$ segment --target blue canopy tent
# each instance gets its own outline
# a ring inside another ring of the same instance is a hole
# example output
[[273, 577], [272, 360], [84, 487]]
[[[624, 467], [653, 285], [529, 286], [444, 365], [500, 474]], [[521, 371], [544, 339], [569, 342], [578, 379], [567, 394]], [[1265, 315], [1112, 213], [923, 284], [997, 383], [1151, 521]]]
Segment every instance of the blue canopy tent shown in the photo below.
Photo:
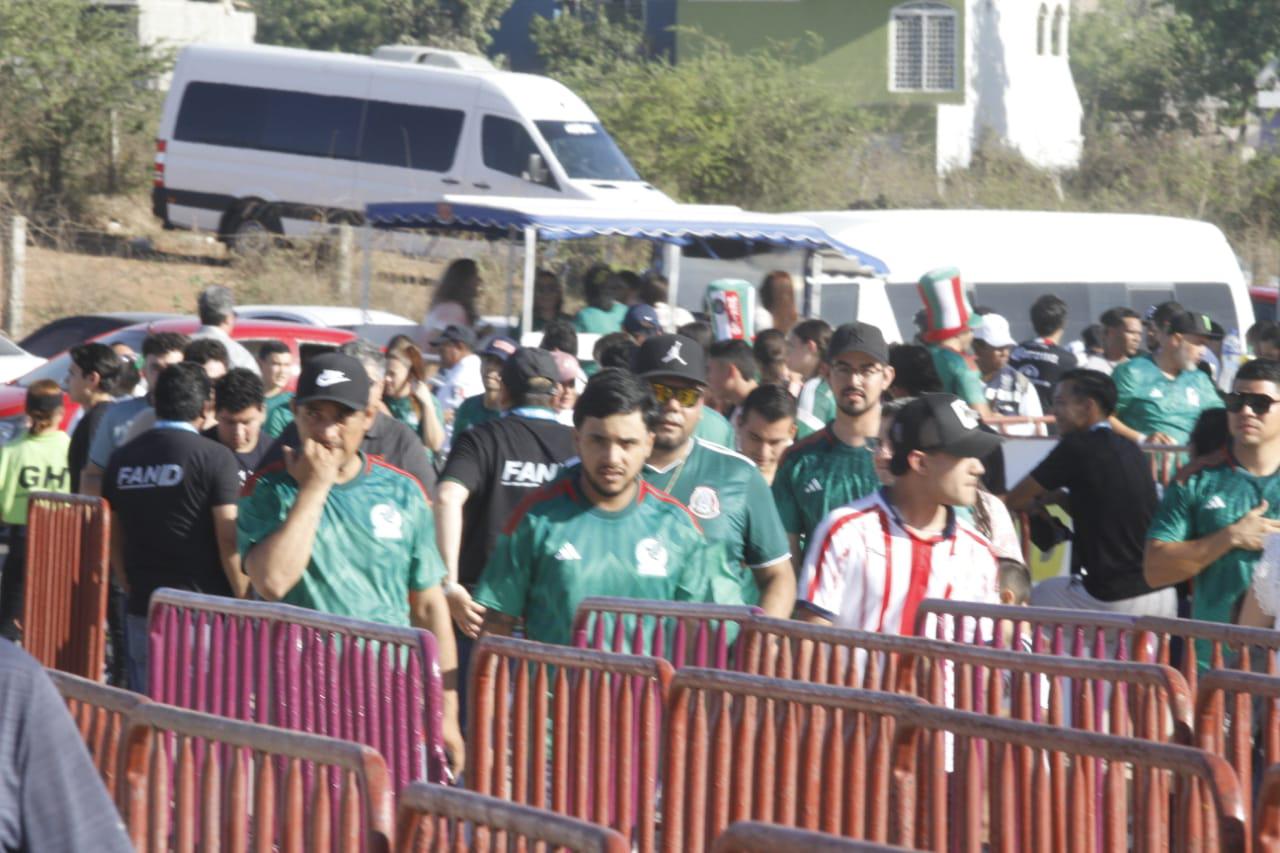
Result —
[[[889, 271], [883, 262], [835, 239], [815, 223], [800, 215], [752, 213], [733, 206], [671, 204], [639, 209], [619, 210], [594, 202], [547, 199], [447, 196], [443, 201], [420, 203], [380, 203], [366, 206], [366, 222], [375, 229], [422, 229], [471, 231], [496, 238], [523, 234], [525, 250], [522, 313], [522, 328], [532, 329], [532, 298], [537, 239], [556, 240], [617, 236], [646, 240], [663, 245], [663, 270], [670, 282], [670, 301], [675, 304], [678, 285], [680, 248], [714, 239], [737, 241], [805, 251], [811, 259], [818, 251], [833, 251], [856, 261], [871, 274], [883, 275]], [[368, 252], [366, 252], [366, 300], [368, 285]]]

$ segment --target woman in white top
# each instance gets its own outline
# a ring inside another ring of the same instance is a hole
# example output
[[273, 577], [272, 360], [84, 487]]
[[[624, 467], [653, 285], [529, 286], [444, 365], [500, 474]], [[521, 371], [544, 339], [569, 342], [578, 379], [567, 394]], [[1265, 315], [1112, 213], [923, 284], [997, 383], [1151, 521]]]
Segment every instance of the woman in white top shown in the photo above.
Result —
[[438, 333], [451, 325], [475, 327], [478, 317], [476, 302], [483, 284], [474, 260], [464, 258], [456, 260], [450, 264], [432, 296], [429, 310], [422, 322], [419, 336], [421, 345], [429, 345]]

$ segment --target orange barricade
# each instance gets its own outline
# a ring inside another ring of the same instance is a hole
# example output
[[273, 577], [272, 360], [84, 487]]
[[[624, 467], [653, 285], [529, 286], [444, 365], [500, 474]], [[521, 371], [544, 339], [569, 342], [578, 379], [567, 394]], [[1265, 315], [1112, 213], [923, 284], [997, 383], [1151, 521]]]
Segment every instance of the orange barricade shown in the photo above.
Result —
[[[1168, 850], [1241, 850], [1245, 842], [1244, 812], [1237, 779], [1225, 759], [1194, 748], [1071, 730], [933, 707], [912, 697], [686, 667], [673, 678], [668, 706], [663, 835], [665, 851], [702, 851], [733, 821], [756, 820], [922, 849], [982, 850], [985, 816], [992, 850]], [[1176, 791], [1176, 806], [1154, 791]], [[1194, 792], [1203, 793], [1200, 809], [1189, 806]], [[1105, 791], [1099, 812], [1094, 785]]]
[[138, 706], [150, 702], [145, 696], [122, 689], [111, 687], [76, 676], [48, 669], [48, 674], [68, 705], [68, 709], [83, 738], [106, 789], [113, 797], [118, 788], [117, 777], [127, 723], [127, 715]]
[[44, 666], [96, 680], [102, 679], [105, 659], [105, 626], [109, 572], [110, 517], [105, 500], [91, 497], [39, 492], [31, 494], [27, 531], [25, 593], [22, 619], [24, 648]]
[[1190, 744], [1192, 740], [1192, 706], [1190, 692], [1183, 678], [1169, 666], [1031, 654], [920, 638], [864, 632], [757, 616], [743, 624], [741, 671], [771, 677], [874, 690], [893, 690], [919, 696], [932, 704], [1029, 721], [1155, 741]]
[[247, 850], [252, 840], [255, 850], [389, 852], [394, 829], [391, 785], [383, 759], [374, 749], [355, 743], [232, 720], [158, 704], [139, 705], [129, 716], [124, 775], [118, 796], [131, 840], [138, 853], [216, 849]]
[[674, 667], [689, 666], [726, 668], [731, 662], [738, 625], [747, 618], [764, 613], [759, 607], [604, 597], [588, 597], [579, 604], [573, 626], [574, 646], [637, 655], [650, 655], [667, 659]]
[[[1253, 779], [1253, 751], [1256, 737], [1261, 740], [1264, 764], [1269, 767], [1280, 762], [1280, 710], [1276, 707], [1280, 698], [1280, 678], [1263, 674], [1218, 670], [1204, 673], [1200, 676], [1196, 700], [1196, 733], [1198, 746], [1228, 759], [1243, 783], [1251, 783]], [[1254, 722], [1254, 699], [1261, 699], [1261, 724], [1256, 736]]]
[[1280, 853], [1280, 765], [1272, 765], [1263, 774], [1253, 818], [1253, 853]]
[[750, 821], [742, 821], [732, 825], [716, 839], [712, 847], [712, 853], [899, 853], [907, 848], [845, 838], [822, 833]]
[[455, 850], [535, 850], [539, 844], [547, 844], [547, 849], [566, 850], [572, 853], [626, 853], [631, 849], [622, 836], [613, 830], [527, 806], [519, 805], [477, 793], [428, 784], [414, 784], [401, 791], [397, 829], [397, 849], [402, 853], [448, 853]]
[[501, 637], [484, 637], [473, 650], [469, 699], [468, 773], [472, 789], [485, 794], [590, 821], [617, 829], [643, 851], [655, 849], [656, 798], [662, 710], [673, 669], [662, 659], [569, 648]]

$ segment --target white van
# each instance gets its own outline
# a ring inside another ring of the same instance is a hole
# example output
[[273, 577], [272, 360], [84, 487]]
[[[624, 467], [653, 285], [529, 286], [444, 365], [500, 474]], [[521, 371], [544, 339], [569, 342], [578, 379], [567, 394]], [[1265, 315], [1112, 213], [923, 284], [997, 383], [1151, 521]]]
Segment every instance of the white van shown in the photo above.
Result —
[[642, 181], [587, 105], [563, 85], [549, 78], [488, 69], [439, 67], [410, 52], [382, 51], [386, 59], [267, 46], [192, 45], [180, 52], [163, 110], [157, 142], [153, 210], [170, 227], [214, 231], [230, 243], [265, 235], [306, 233], [324, 223], [358, 220], [370, 202], [431, 201], [455, 194], [586, 199], [624, 205], [673, 203], [662, 192]]
[[[1052, 292], [1066, 301], [1069, 311], [1067, 339], [1074, 339], [1110, 307], [1127, 306], [1141, 312], [1151, 305], [1174, 299], [1191, 309], [1209, 314], [1228, 331], [1242, 336], [1255, 319], [1240, 265], [1221, 231], [1211, 224], [1187, 219], [1145, 215], [982, 210], [893, 210], [889, 211], [833, 211], [802, 213], [840, 241], [881, 259], [890, 270], [886, 278], [888, 297], [904, 335], [914, 334], [913, 317], [923, 306], [915, 286], [925, 271], [944, 266], [957, 266], [976, 306], [989, 306], [1009, 320], [1016, 340], [1033, 338], [1029, 317], [1030, 305], [1041, 295]], [[838, 272], [841, 260], [824, 257], [826, 271]]]

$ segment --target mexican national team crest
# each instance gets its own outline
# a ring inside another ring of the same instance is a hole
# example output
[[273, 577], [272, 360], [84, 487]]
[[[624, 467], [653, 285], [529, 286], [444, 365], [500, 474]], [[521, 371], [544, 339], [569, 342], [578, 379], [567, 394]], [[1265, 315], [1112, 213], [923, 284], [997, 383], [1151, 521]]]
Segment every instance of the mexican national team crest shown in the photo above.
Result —
[[403, 538], [402, 524], [403, 520], [401, 513], [393, 505], [384, 503], [375, 505], [371, 510], [370, 517], [374, 536], [379, 539], [399, 540]]
[[638, 573], [643, 576], [665, 577], [667, 573], [668, 553], [664, 545], [655, 538], [645, 538], [637, 544], [635, 554]]
[[1200, 406], [1200, 397], [1197, 390], [1193, 388], [1186, 388], [1186, 395], [1189, 405], [1194, 406]]
[[698, 486], [692, 491], [688, 504], [690, 511], [699, 518], [708, 519], [717, 517], [721, 510], [717, 492], [709, 486]]

